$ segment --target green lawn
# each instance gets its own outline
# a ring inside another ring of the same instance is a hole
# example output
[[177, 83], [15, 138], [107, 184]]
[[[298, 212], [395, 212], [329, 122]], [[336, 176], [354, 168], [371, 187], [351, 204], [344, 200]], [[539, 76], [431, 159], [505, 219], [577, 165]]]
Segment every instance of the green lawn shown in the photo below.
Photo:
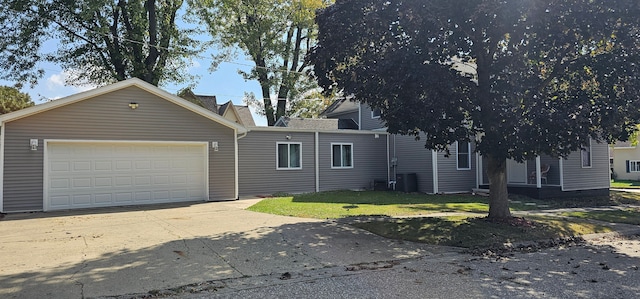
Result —
[[613, 188], [632, 189], [640, 189], [640, 181], [622, 180], [612, 180], [610, 185], [612, 189]]
[[354, 191], [335, 191], [331, 192], [312, 193], [272, 198], [268, 198], [249, 208], [249, 210], [280, 215], [300, 217], [325, 219], [329, 218], [334, 219], [352, 216], [371, 215], [403, 216], [422, 215], [439, 212], [471, 212], [484, 213], [488, 212], [488, 198], [479, 196], [463, 195], [440, 195], [408, 194], [397, 192], [365, 191], [360, 192]]
[[608, 222], [621, 223], [631, 224], [636, 225], [640, 225], [640, 208], [633, 208], [635, 209], [630, 209], [611, 211], [600, 211], [578, 212], [567, 212], [560, 214], [563, 216], [573, 217], [577, 218], [586, 219], [591, 219]]
[[[482, 218], [488, 211], [488, 197], [465, 194], [457, 195], [442, 195], [408, 194], [396, 192], [366, 191], [334, 191], [267, 198], [247, 209], [254, 211], [289, 216], [325, 219], [334, 219], [355, 216], [390, 216], [380, 221], [356, 223], [354, 225], [385, 237], [434, 244], [472, 248], [477, 247], [487, 247], [508, 242], [529, 241], [612, 231], [608, 227], [573, 218], [547, 217], [529, 217], [525, 220], [521, 219], [524, 225], [512, 225], [504, 223], [494, 223]], [[510, 209], [515, 210], [549, 209], [567, 207], [591, 207], [635, 203], [640, 203], [640, 194], [612, 192], [610, 197], [545, 200], [536, 200], [519, 196], [510, 196], [511, 200]], [[449, 217], [420, 217], [441, 212], [479, 213], [479, 215], [468, 215]], [[408, 216], [411, 218], [393, 218], [397, 216]]]
[[[268, 198], [249, 208], [249, 210], [287, 216], [324, 219], [334, 219], [352, 216], [373, 215], [402, 216], [417, 216], [443, 212], [488, 213], [488, 198], [468, 194], [446, 195], [409, 194], [397, 192], [367, 191], [333, 191]], [[514, 211], [576, 207], [592, 207], [633, 203], [640, 204], [640, 193], [636, 194], [617, 192], [612, 192], [610, 197], [584, 198], [545, 200], [538, 200], [520, 196], [511, 196], [510, 208]]]

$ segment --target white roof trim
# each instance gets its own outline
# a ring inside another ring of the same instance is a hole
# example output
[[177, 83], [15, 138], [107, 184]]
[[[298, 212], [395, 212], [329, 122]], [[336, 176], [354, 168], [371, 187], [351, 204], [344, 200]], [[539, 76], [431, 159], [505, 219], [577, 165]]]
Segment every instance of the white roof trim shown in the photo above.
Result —
[[316, 132], [321, 133], [330, 133], [349, 134], [353, 134], [374, 135], [372, 134], [388, 135], [387, 131], [362, 130], [342, 129], [307, 129], [284, 127], [275, 127], [253, 126], [248, 127], [249, 132], [263, 131], [272, 132], [289, 132], [312, 133]]
[[129, 87], [134, 86], [144, 90], [195, 113], [210, 119], [230, 128], [237, 130], [238, 134], [247, 132], [246, 128], [215, 113], [163, 90], [138, 78], [132, 78], [127, 80], [121, 81], [110, 85], [79, 93], [73, 95], [6, 114], [0, 116], [0, 126], [4, 123], [27, 117], [57, 108], [78, 102]]

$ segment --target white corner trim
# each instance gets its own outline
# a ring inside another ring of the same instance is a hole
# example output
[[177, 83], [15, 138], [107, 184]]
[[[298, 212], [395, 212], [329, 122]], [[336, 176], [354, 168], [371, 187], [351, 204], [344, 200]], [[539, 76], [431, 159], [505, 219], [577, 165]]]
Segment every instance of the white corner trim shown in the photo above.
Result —
[[438, 183], [438, 156], [436, 151], [432, 149], [431, 154], [432, 152], [432, 163], [433, 183], [433, 193], [436, 194], [439, 192]]
[[541, 157], [538, 155], [537, 155], [535, 160], [535, 164], [536, 182], [536, 186], [539, 190], [542, 186], [541, 180], [542, 182], [541, 175]]
[[479, 187], [482, 181], [482, 164], [481, 157], [479, 152], [477, 152], [475, 153], [476, 159], [476, 188], [479, 189]]
[[42, 201], [43, 199], [43, 212], [49, 211], [50, 207], [49, 206], [48, 194], [49, 188], [49, 179], [48, 172], [49, 174], [48, 152], [48, 144], [50, 140], [44, 138], [43, 143], [43, 170], [42, 174], [43, 180], [43, 191], [42, 189], [43, 196]]
[[211, 160], [209, 155], [210, 153], [210, 149], [209, 142], [207, 142], [207, 145], [203, 147], [205, 148], [204, 154], [204, 158], [203, 165], [206, 165], [205, 178], [204, 182], [205, 192], [205, 197], [204, 201], [210, 201], [210, 170]]
[[358, 130], [362, 130], [362, 110], [361, 106], [362, 106], [361, 102], [358, 102]]
[[559, 164], [560, 182], [561, 190], [563, 191], [567, 191], [565, 190], [564, 181], [564, 174], [563, 163], [563, 159], [561, 156], [559, 159]]
[[390, 139], [388, 134], [386, 137], [386, 147], [387, 159], [386, 157], [387, 163], [387, 178], [386, 185], [388, 189], [388, 187], [390, 183], [391, 178], [390, 173], [391, 165], [390, 158], [391, 160], [390, 151]]
[[319, 132], [315, 132], [315, 153], [314, 157], [315, 161], [315, 190], [316, 192], [320, 192], [320, 180], [319, 159]]
[[[242, 138], [246, 136], [246, 132], [243, 137], [238, 137], [237, 130], [234, 130], [234, 166], [235, 174], [234, 172], [235, 180], [234, 178], [235, 192], [235, 199], [239, 199], [239, 163], [238, 158], [239, 160], [239, 154], [238, 139]], [[207, 193], [208, 198], [209, 197], [209, 193]]]
[[0, 212], [4, 212], [3, 199], [4, 183], [3, 185], [4, 179], [4, 150], [5, 128], [5, 124], [1, 122], [0, 123]]

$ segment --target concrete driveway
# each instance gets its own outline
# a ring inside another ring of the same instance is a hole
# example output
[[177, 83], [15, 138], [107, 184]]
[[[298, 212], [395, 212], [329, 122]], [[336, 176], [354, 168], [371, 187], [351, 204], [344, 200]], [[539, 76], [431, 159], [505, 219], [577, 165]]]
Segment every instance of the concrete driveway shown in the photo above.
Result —
[[269, 275], [280, 275], [292, 271], [304, 271], [335, 266], [393, 260], [438, 254], [450, 249], [385, 239], [337, 222], [268, 215], [243, 210], [258, 200], [242, 200], [230, 202], [218, 202], [121, 208], [110, 208], [61, 212], [10, 214], [0, 221], [0, 298], [79, 298], [148, 292], [211, 280]]

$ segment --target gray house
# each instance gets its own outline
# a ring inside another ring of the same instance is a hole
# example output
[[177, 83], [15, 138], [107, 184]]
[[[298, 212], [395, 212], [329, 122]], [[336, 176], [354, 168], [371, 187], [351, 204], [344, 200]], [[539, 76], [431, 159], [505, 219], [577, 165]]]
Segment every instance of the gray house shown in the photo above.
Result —
[[[488, 185], [481, 156], [474, 153], [472, 144], [460, 142], [450, 145], [451, 156], [425, 149], [422, 143], [412, 137], [387, 134], [379, 112], [349, 100], [338, 100], [324, 112], [325, 120], [282, 119], [278, 127], [251, 127], [252, 120], [244, 119], [241, 110], [229, 103], [212, 110], [166, 92], [138, 79], [131, 79], [0, 116], [0, 212], [48, 211], [53, 210], [191, 201], [226, 200], [284, 192], [293, 193], [348, 189], [394, 188], [399, 190], [432, 193], [468, 192]], [[562, 196], [578, 193], [607, 194], [609, 185], [608, 145], [592, 143], [588, 148], [565, 159], [542, 157], [523, 163], [510, 162], [508, 172], [510, 191], [525, 193], [535, 197]]]
[[[473, 144], [466, 142], [457, 142], [449, 146], [450, 156], [446, 158], [444, 153], [425, 149], [423, 143], [411, 136], [389, 135], [389, 153], [391, 186], [400, 184], [400, 180], [415, 180], [417, 191], [427, 193], [448, 193], [469, 192], [473, 189], [487, 189], [489, 185], [483, 157], [474, 152]], [[586, 149], [572, 154], [565, 159], [561, 159], [544, 156], [522, 163], [507, 161], [507, 176], [509, 192], [523, 194], [536, 198], [563, 197], [581, 195], [607, 195], [609, 191], [609, 169], [608, 144], [591, 142]], [[360, 130], [386, 131], [385, 125], [380, 119], [380, 111], [372, 110], [369, 106], [341, 98], [335, 102], [322, 113], [324, 117], [332, 119], [352, 119], [357, 121]]]
[[369, 189], [373, 180], [388, 181], [387, 150], [388, 135], [384, 132], [314, 128], [263, 128], [241, 125], [253, 124], [253, 120], [243, 116], [242, 108], [229, 104], [217, 105], [215, 111], [168, 93], [138, 79], [132, 79], [0, 116], [0, 212], [48, 211], [53, 210], [190, 201], [237, 199], [241, 196], [265, 195], [280, 192], [308, 192], [341, 189]]

